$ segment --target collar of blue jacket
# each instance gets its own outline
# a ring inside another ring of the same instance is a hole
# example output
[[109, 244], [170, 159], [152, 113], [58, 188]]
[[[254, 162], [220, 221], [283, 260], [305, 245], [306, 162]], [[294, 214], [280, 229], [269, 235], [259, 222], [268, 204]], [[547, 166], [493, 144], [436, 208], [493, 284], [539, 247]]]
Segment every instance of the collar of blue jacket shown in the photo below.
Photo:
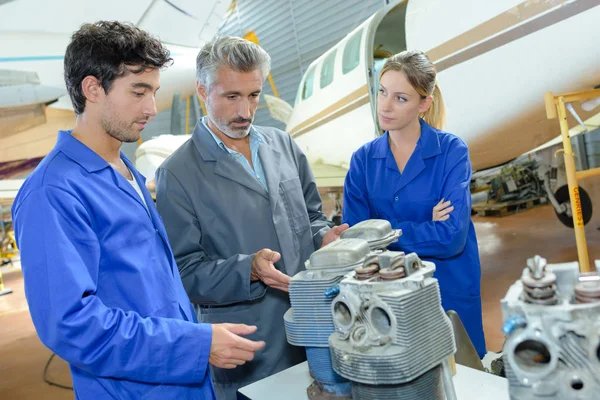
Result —
[[[438, 134], [439, 130], [432, 127], [422, 119], [420, 119], [421, 130], [421, 134], [417, 142], [417, 147], [421, 148], [421, 155], [423, 159], [429, 158], [441, 154], [441, 149]], [[387, 130], [382, 137], [386, 140], [380, 140], [373, 142], [373, 152], [372, 158], [387, 158], [389, 150], [389, 133]]]
[[[92, 150], [74, 137], [72, 135], [72, 130], [62, 130], [58, 132], [57, 146], [56, 147], [62, 152], [74, 161], [84, 168], [87, 172], [92, 173], [99, 171], [110, 166], [106, 160], [105, 160]], [[122, 151], [120, 155], [130, 169], [133, 164]]]

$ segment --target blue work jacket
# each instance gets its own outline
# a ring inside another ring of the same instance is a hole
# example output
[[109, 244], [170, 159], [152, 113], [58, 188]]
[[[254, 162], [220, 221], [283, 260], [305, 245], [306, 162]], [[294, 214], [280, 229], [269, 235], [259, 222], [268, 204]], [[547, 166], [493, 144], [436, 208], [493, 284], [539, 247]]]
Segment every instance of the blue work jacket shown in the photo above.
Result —
[[[480, 288], [481, 271], [475, 230], [471, 218], [471, 201], [470, 192], [471, 168], [467, 146], [461, 139], [454, 135], [433, 128], [421, 119], [421, 135], [404, 171], [400, 173], [389, 145], [388, 133], [364, 145], [353, 154], [344, 187], [343, 221], [352, 225], [367, 219], [384, 219], [390, 221], [394, 229], [402, 229], [403, 233], [396, 244], [391, 245], [390, 249], [417, 253], [422, 259], [434, 262], [436, 266], [435, 277], [439, 280], [443, 309], [454, 310], [458, 313], [480, 357], [486, 355], [486, 349], [482, 323]], [[447, 221], [432, 221], [432, 209], [442, 198], [451, 202], [455, 209]]]
[[143, 192], [147, 208], [130, 183], [97, 154], [73, 137], [69, 131], [60, 131], [56, 145], [27, 179], [16, 197], [13, 207], [13, 217], [17, 242], [20, 249], [26, 296], [34, 325], [41, 340], [46, 346], [70, 364], [76, 399], [215, 399], [208, 365], [212, 336], [211, 325], [198, 323], [182, 283], [167, 238], [166, 232], [144, 183], [145, 179], [125, 156], [121, 155]]

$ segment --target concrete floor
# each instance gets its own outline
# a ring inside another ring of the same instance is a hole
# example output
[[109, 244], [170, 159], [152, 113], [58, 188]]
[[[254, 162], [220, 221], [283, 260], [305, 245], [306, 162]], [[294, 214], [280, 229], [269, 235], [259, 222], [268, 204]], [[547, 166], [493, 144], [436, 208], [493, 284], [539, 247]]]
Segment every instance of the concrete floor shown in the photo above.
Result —
[[[503, 298], [509, 286], [519, 278], [528, 258], [538, 254], [548, 259], [550, 263], [573, 261], [578, 258], [573, 231], [561, 225], [555, 217], [551, 206], [546, 205], [502, 218], [473, 218], [478, 236], [482, 269], [482, 287], [484, 327], [489, 351], [500, 352], [504, 339], [500, 330], [502, 318], [499, 300]], [[18, 270], [4, 274], [5, 285], [13, 289], [15, 293], [0, 297], [0, 399], [73, 399], [73, 392], [47, 385], [42, 379], [43, 369], [51, 353], [42, 345], [37, 337], [27, 310], [21, 274]], [[600, 258], [600, 182], [591, 181], [582, 184], [594, 200], [595, 214], [586, 227], [587, 240], [591, 259]], [[50, 366], [48, 375], [50, 379], [63, 384], [71, 384], [67, 364], [56, 358]]]

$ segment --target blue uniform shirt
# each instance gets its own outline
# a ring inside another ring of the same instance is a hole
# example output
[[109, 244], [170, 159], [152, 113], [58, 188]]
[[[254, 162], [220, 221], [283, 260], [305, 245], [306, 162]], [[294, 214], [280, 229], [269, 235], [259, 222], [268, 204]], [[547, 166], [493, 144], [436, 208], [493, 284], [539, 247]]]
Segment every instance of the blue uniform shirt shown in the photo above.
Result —
[[18, 194], [12, 209], [17, 242], [20, 248], [26, 295], [34, 325], [42, 342], [70, 364], [76, 399], [215, 399], [208, 365], [212, 336], [211, 325], [198, 324], [185, 291], [161, 220], [145, 187], [144, 179], [125, 156], [121, 156], [142, 190], [148, 210], [130, 183], [97, 154], [73, 137], [69, 131], [62, 131], [54, 148], [27, 179]]
[[206, 122], [206, 116], [201, 119], [204, 126], [208, 130], [220, 149], [226, 152], [239, 162], [249, 174], [255, 177], [268, 193], [268, 189], [262, 164], [258, 152], [260, 143], [262, 143], [263, 139], [260, 134], [252, 127], [249, 134], [250, 140], [250, 146], [253, 168], [252, 167], [244, 155], [229, 148], [215, 135]]
[[[384, 219], [390, 221], [394, 229], [402, 229], [403, 234], [391, 249], [417, 253], [422, 259], [434, 262], [436, 266], [435, 276], [439, 281], [442, 303], [445, 310], [456, 310], [481, 358], [486, 354], [486, 349], [482, 323], [480, 288], [481, 271], [475, 230], [471, 218], [471, 201], [470, 192], [471, 168], [467, 146], [461, 139], [454, 135], [433, 128], [421, 120], [421, 135], [404, 171], [400, 173], [388, 142], [388, 133], [364, 145], [353, 154], [344, 187], [343, 221], [352, 225], [367, 219]], [[432, 221], [432, 209], [442, 198], [449, 200], [454, 207], [447, 221]]]

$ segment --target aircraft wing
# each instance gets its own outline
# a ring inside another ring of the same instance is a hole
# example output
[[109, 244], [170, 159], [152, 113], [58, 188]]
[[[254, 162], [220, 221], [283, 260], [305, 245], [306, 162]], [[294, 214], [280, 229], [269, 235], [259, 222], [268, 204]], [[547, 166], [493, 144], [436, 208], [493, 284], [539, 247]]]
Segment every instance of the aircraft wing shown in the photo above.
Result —
[[0, 180], [0, 206], [5, 205], [10, 205], [17, 194], [24, 181], [23, 179], [16, 179], [14, 180], [10, 179], [5, 180]]
[[[589, 132], [600, 128], [600, 113], [598, 113], [583, 121], [587, 130], [587, 131], [580, 125], [576, 125], [569, 129], [569, 135], [572, 139], [575, 136]], [[562, 143], [562, 136], [557, 136], [557, 137], [530, 151], [524, 154], [533, 154], [539, 151], [556, 145]], [[555, 120], [555, 121], [558, 126], [558, 120]]]
[[264, 97], [265, 98], [270, 115], [275, 119], [287, 125], [293, 110], [293, 107], [283, 99], [267, 94], [265, 94]]
[[347, 173], [349, 169], [338, 166], [327, 164], [320, 162], [315, 162], [310, 165], [318, 187], [328, 188], [340, 187], [344, 187], [344, 180]]
[[77, 30], [81, 24], [101, 20], [115, 20], [131, 22], [157, 36], [165, 43], [197, 48], [215, 35], [223, 19], [231, 5], [231, 0], [127, 0], [105, 0], [101, 1], [93, 0], [29, 0], [7, 1], [0, 1], [0, 33], [71, 33]]

